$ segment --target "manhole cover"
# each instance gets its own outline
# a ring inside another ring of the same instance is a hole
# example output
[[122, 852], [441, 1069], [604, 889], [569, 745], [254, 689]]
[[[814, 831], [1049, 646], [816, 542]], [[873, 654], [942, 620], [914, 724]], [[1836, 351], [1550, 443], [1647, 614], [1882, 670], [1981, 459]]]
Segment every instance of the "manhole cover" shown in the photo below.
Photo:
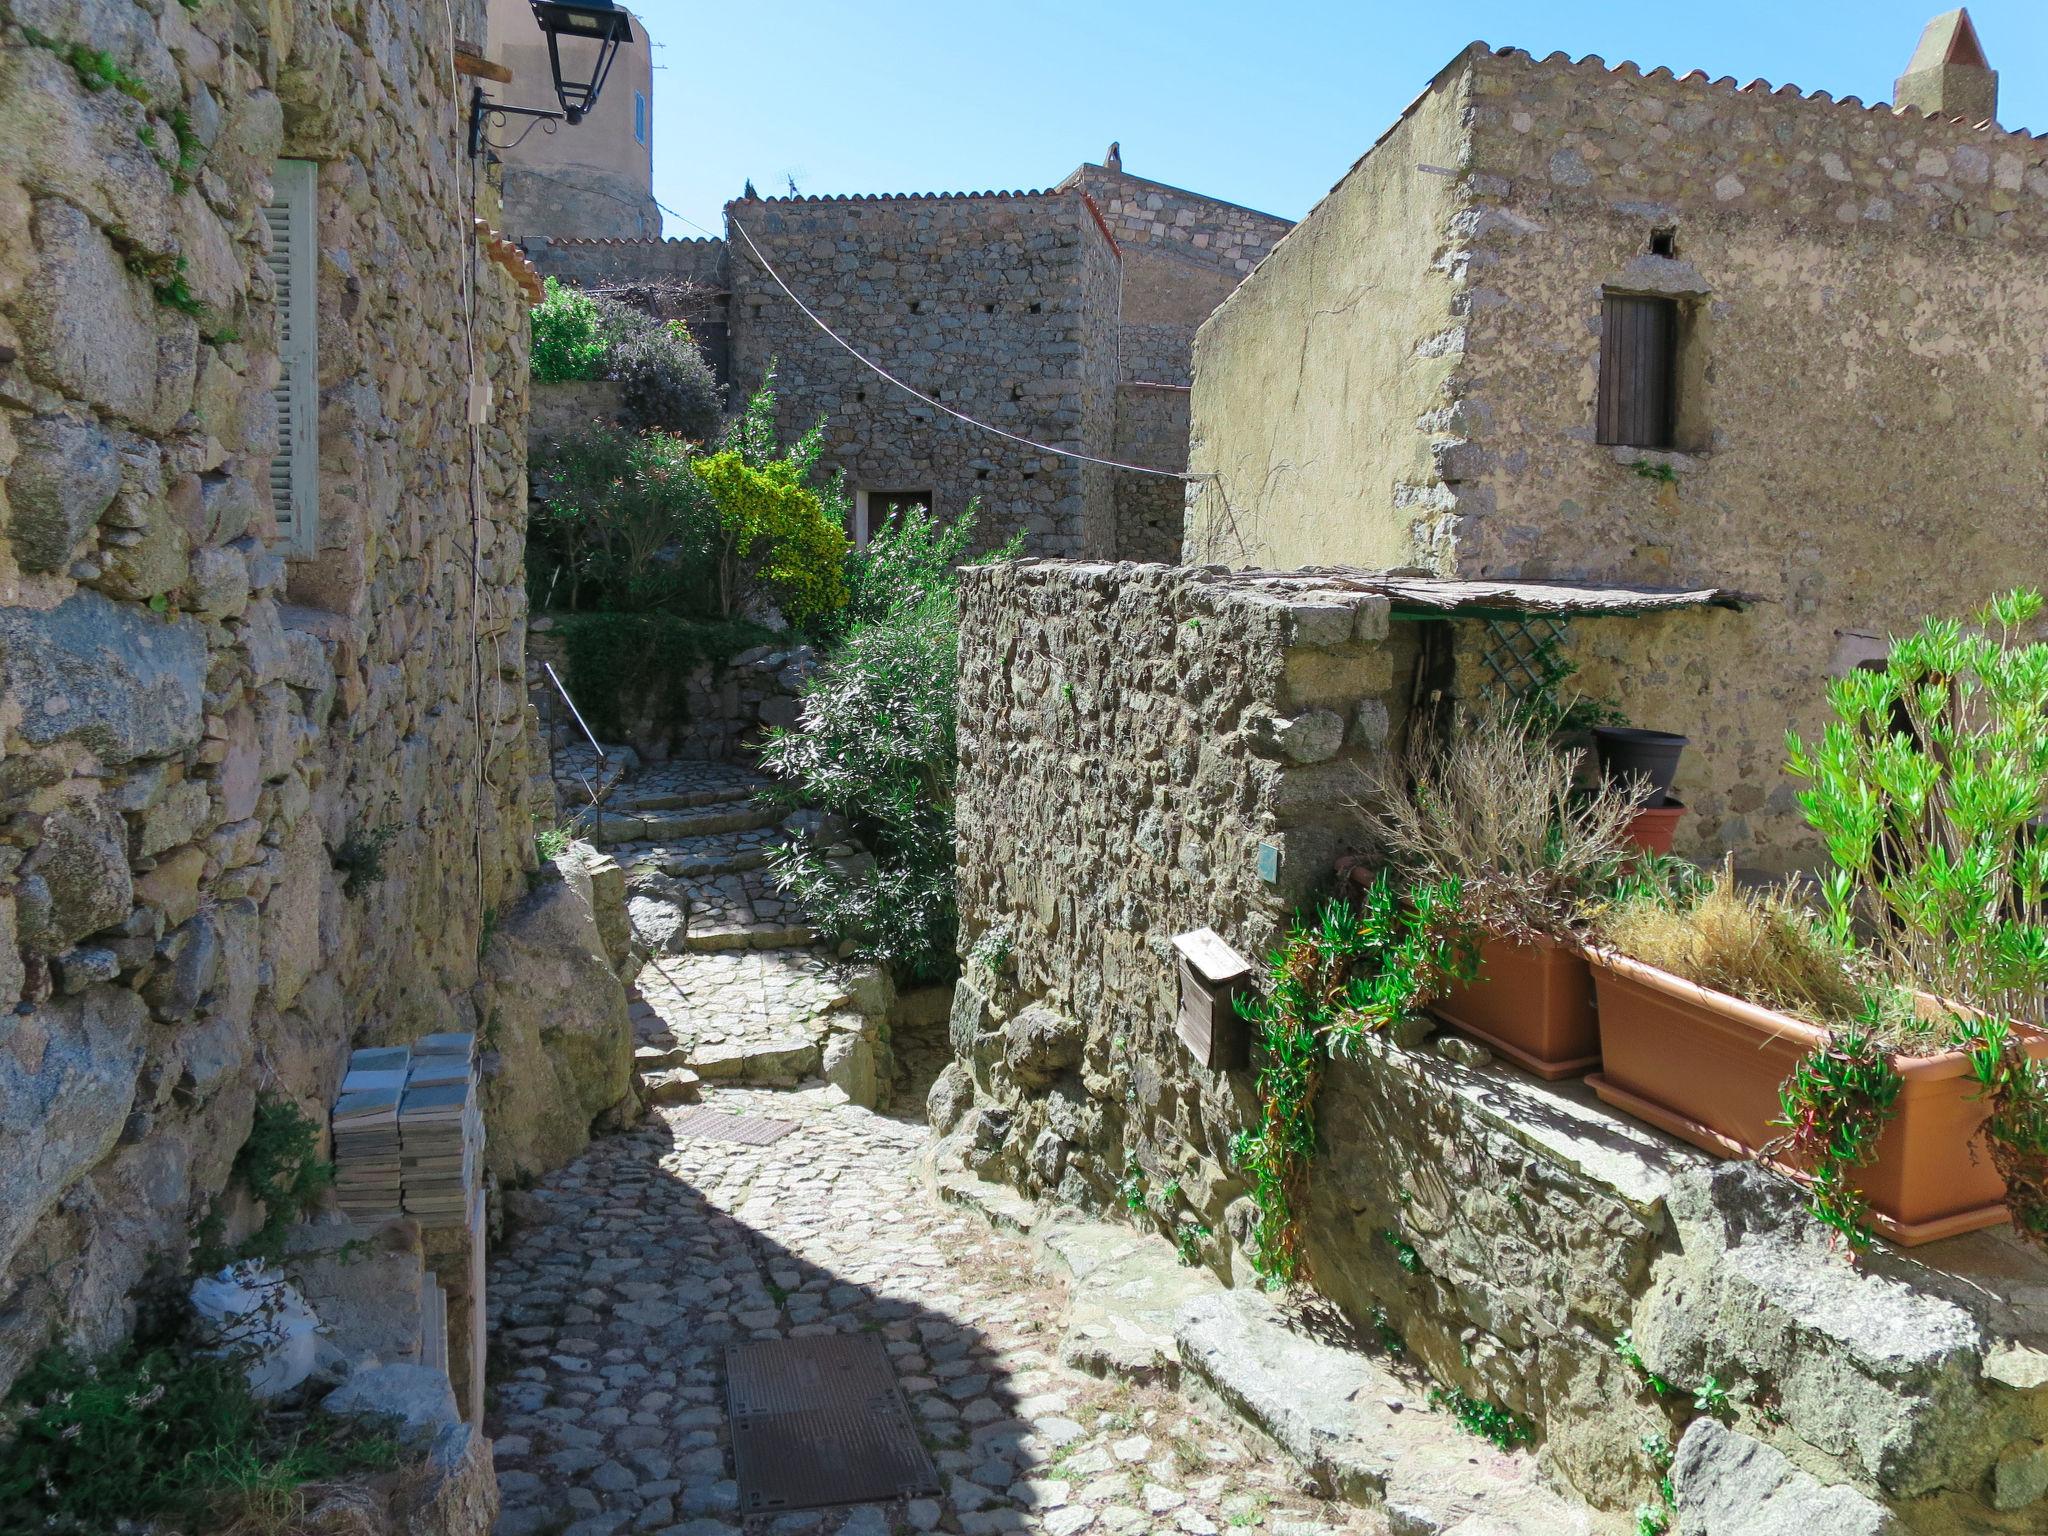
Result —
[[760, 1146], [768, 1145], [797, 1129], [797, 1122], [769, 1117], [730, 1114], [699, 1106], [688, 1110], [670, 1122], [671, 1128], [676, 1135], [706, 1140]]
[[881, 1341], [870, 1335], [820, 1335], [732, 1346], [727, 1354], [729, 1412], [742, 1511], [749, 1514], [841, 1504], [862, 1503], [941, 1492], [936, 1472], [922, 1445]]

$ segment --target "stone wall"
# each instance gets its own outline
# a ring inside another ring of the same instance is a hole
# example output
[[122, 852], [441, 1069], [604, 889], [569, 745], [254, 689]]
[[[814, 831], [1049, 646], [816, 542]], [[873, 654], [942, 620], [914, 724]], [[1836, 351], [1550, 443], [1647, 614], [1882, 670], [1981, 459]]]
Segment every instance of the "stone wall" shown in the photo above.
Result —
[[1118, 336], [1119, 376], [1123, 381], [1172, 385], [1186, 388], [1192, 385], [1192, 351], [1198, 324], [1162, 322], [1146, 324], [1126, 323], [1120, 326]]
[[[1106, 1203], [1132, 1155], [1171, 1144], [1205, 1213], [1218, 1217], [1239, 1192], [1227, 1167], [1227, 1139], [1251, 1107], [1245, 1079], [1177, 1070], [1184, 1058], [1173, 1031], [1176, 985], [1170, 937], [1207, 925], [1251, 957], [1273, 947], [1290, 913], [1322, 885], [1343, 842], [1344, 800], [1357, 792], [1356, 764], [1393, 726], [1396, 666], [1413, 639], [1390, 635], [1386, 602], [1309, 583], [1268, 582], [1179, 567], [1031, 562], [967, 571], [962, 594], [961, 674], [981, 680], [961, 698], [958, 838], [962, 953], [1008, 947], [1007, 1012], [1033, 1002], [1074, 1023], [1057, 1063], [1012, 1061], [1037, 1088], [1013, 1105], [1002, 1166], [1039, 1190], [1085, 1206]], [[956, 1048], [975, 1019], [973, 974], [955, 1016]], [[1271, 880], [1261, 874], [1263, 844], [1273, 847]], [[976, 1061], [983, 1089], [997, 1081]]]
[[[652, 763], [671, 760], [725, 761], [746, 758], [761, 745], [769, 728], [795, 726], [800, 716], [799, 693], [818, 662], [810, 645], [753, 646], [722, 662], [702, 662], [686, 677], [680, 710], [645, 707], [634, 717], [619, 744], [631, 746], [641, 759]], [[546, 662], [575, 694], [565, 646], [554, 619], [536, 618], [527, 649], [527, 690], [541, 728], [542, 739], [555, 751], [587, 740], [542, 669]]]
[[[1099, 453], [1109, 444], [1085, 360], [1102, 297], [1084, 278], [1107, 244], [1078, 195], [990, 194], [961, 196], [752, 200], [730, 204], [727, 217], [743, 226], [791, 287], [836, 331], [886, 369], [968, 415], [1035, 442]], [[951, 519], [980, 497], [982, 542], [992, 545], [1019, 531], [1033, 550], [1071, 554], [1081, 548], [1091, 488], [1077, 464], [974, 429], [899, 392], [839, 347], [800, 313], [735, 236], [731, 260], [733, 377], [737, 389], [754, 389], [772, 359], [779, 367], [783, 432], [792, 436], [825, 418], [827, 465], [847, 471], [849, 489], [934, 492], [938, 515]]]
[[727, 289], [728, 248], [724, 240], [708, 238], [632, 239], [555, 236], [525, 236], [514, 224], [507, 232], [526, 241], [527, 254], [540, 272], [583, 287], [606, 288], [632, 283], [667, 281], [689, 283], [722, 293]]
[[[2048, 226], [2048, 142], [1817, 95], [1476, 47], [1461, 55], [1204, 330], [1198, 345], [1192, 467], [1219, 475], [1198, 500], [1190, 556], [1269, 563], [1424, 564], [1446, 573], [1734, 586], [1765, 599], [1743, 623], [1704, 630], [1684, 618], [1583, 631], [1580, 687], [1619, 698], [1636, 723], [1693, 734], [1699, 745], [1683, 770], [1680, 850], [1778, 872], [1814, 857], [1779, 769], [1785, 727], [1817, 728], [1825, 679], [1929, 612], [1963, 613], [1999, 589], [2048, 578], [2048, 564], [2015, 545], [2009, 530], [2048, 508], [2048, 365], [2033, 340], [2048, 317], [2040, 254]], [[1593, 441], [1604, 290], [1665, 295], [1681, 302], [1678, 452], [1606, 447]]]
[[[2034, 341], [2048, 325], [2048, 141], [1800, 96], [1512, 56], [1487, 58], [1476, 74], [1470, 183], [1481, 215], [1469, 239], [1475, 313], [1461, 370], [1465, 417], [1438, 452], [1455, 499], [1451, 555], [1461, 571], [1734, 586], [1765, 598], [1739, 625], [1584, 626], [1578, 640], [1585, 688], [1622, 697], [1634, 720], [1695, 737], [1680, 792], [1691, 808], [1684, 848], [1707, 858], [1730, 849], [1750, 868], [1778, 873], [1816, 856], [1781, 770], [1785, 727], [1819, 730], [1825, 681], [1857, 660], [1858, 637], [1902, 632], [1930, 613], [1963, 614], [2005, 588], [2048, 581], [2048, 557], [2011, 534], [2048, 514], [2048, 358]], [[1591, 441], [1601, 288], [1675, 293], [1695, 319], [1681, 349], [1680, 454], [1648, 455]], [[1652, 229], [1673, 230], [1674, 258], [1648, 255]], [[1668, 479], [1647, 479], [1635, 466], [1646, 459], [1668, 466]]]
[[[475, 1024], [480, 939], [532, 863], [522, 577], [527, 325], [520, 290], [478, 250], [474, 218], [496, 213], [464, 155], [467, 92], [453, 72], [453, 40], [481, 37], [481, 5], [458, 0], [452, 12], [370, 0], [342, 14], [111, 1], [88, 8], [17, 0], [0, 9], [0, 808], [0, 1389], [55, 1329], [93, 1347], [119, 1335], [144, 1275], [182, 1269], [192, 1226], [219, 1200], [260, 1091], [294, 1099], [322, 1123], [347, 1047]], [[309, 559], [284, 559], [265, 486], [277, 438], [269, 394], [278, 372], [265, 205], [277, 156], [318, 161], [319, 540]], [[88, 91], [59, 49], [104, 49], [132, 87]], [[490, 420], [468, 424], [470, 376], [492, 389]], [[191, 136], [181, 173], [173, 117]]]
[[[1266, 256], [1291, 227], [1287, 220], [1122, 171], [1120, 155], [1115, 167], [1086, 163], [1062, 183], [1092, 197], [1110, 233], [1126, 253], [1125, 318], [1135, 322], [1199, 323]], [[1201, 287], [1199, 307], [1190, 313], [1184, 305], [1194, 291], [1184, 274], [1197, 269], [1220, 275], [1220, 282]]]
[[[1740, 1164], [1720, 1164], [1607, 1110], [1580, 1083], [1546, 1084], [1415, 1026], [1326, 1069], [1316, 1108], [1320, 1139], [1302, 1205], [1308, 1272], [1357, 1339], [1392, 1347], [1434, 1379], [1525, 1416], [1552, 1478], [1615, 1511], [1654, 1499], [1658, 1469], [1643, 1440], [1687, 1441], [1677, 1474], [1680, 1511], [1701, 1511], [1739, 1485], [1746, 1519], [1792, 1483], [1917, 1533], [2037, 1531], [2048, 1439], [2048, 1262], [2002, 1231], [1847, 1265], [1786, 1182]], [[1202, 1069], [1177, 1036], [1173, 935], [1207, 925], [1248, 958], [1262, 960], [1356, 834], [1345, 802], [1360, 789], [1356, 769], [1399, 735], [1417, 628], [1336, 578], [1274, 578], [1205, 568], [1039, 563], [971, 571], [963, 584], [962, 673], [985, 681], [962, 698], [958, 813], [963, 976], [950, 1027], [955, 1056], [930, 1098], [941, 1160], [1044, 1198], [1114, 1213], [1141, 1196], [1146, 1221], [1188, 1233], [1202, 1260], [1236, 1286], [1257, 1283], [1243, 1252], [1254, 1212], [1229, 1147], [1260, 1115], [1254, 1072]], [[1615, 1349], [1623, 1331], [1670, 1389], [1660, 1394]], [[1709, 1377], [1729, 1394], [1719, 1425], [1692, 1406]], [[1345, 1336], [1325, 1310], [1319, 1336]]]
[[[1173, 562], [1179, 559], [1183, 530], [1185, 484], [1180, 478], [1113, 471], [1117, 556], [1129, 560]], [[1173, 470], [1184, 470], [1190, 391], [1164, 384], [1127, 383], [1117, 387], [1117, 430], [1113, 455], [1119, 462]]]

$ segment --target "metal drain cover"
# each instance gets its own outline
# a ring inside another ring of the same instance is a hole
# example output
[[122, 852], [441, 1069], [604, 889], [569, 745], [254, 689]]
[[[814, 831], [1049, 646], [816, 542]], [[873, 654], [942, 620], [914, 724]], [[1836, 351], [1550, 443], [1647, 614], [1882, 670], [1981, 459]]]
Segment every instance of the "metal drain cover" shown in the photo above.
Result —
[[881, 1341], [870, 1335], [818, 1335], [732, 1346], [727, 1351], [728, 1406], [742, 1511], [747, 1514], [842, 1504], [867, 1503], [942, 1491]]
[[686, 1110], [669, 1123], [674, 1134], [703, 1140], [762, 1146], [769, 1145], [797, 1129], [797, 1122], [777, 1118], [725, 1113], [704, 1106]]

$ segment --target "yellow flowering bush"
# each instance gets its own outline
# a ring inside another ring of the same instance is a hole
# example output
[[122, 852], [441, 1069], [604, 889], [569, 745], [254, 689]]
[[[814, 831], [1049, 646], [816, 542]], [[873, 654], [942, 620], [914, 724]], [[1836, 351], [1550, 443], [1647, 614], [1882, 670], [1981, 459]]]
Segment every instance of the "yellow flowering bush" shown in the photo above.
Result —
[[696, 460], [695, 471], [717, 508], [720, 524], [719, 577], [721, 608], [730, 613], [744, 567], [751, 565], [759, 580], [772, 591], [789, 619], [799, 621], [836, 612], [847, 600], [844, 571], [849, 539], [817, 490], [808, 485], [805, 466], [786, 457], [750, 464], [739, 450], [729, 449]]

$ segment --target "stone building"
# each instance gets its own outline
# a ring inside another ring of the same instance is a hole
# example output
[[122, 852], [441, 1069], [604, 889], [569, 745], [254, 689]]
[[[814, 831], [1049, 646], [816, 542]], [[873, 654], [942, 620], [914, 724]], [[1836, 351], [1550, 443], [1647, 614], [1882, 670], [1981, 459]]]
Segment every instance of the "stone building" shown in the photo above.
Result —
[[[1811, 855], [1781, 765], [1785, 727], [1816, 728], [1826, 680], [1929, 612], [1965, 613], [2001, 588], [2048, 579], [2041, 550], [2021, 535], [2048, 511], [2048, 277], [2048, 142], [1992, 123], [1996, 85], [1965, 14], [1932, 23], [1891, 108], [1782, 87], [1474, 46], [1456, 57], [1203, 328], [1195, 353], [1188, 559], [1236, 564], [1421, 566], [1444, 575], [1550, 577], [1744, 589], [1762, 599], [1741, 621], [1683, 615], [1580, 635], [1566, 650], [1584, 669], [1572, 686], [1615, 700], [1635, 723], [1693, 736], [1677, 789], [1689, 806], [1679, 848], [1779, 871]], [[1458, 686], [1482, 691], [1474, 625]]]
[[[484, 30], [481, 0], [429, 7], [371, 0], [340, 13], [109, 0], [86, 9], [20, 0], [0, 13], [0, 1391], [53, 1338], [95, 1350], [121, 1335], [144, 1281], [177, 1276], [209, 1214], [238, 1243], [255, 1214], [230, 1177], [260, 1094], [293, 1102], [322, 1130], [347, 1049], [453, 1028], [484, 1028], [527, 1092], [541, 1093], [538, 1029], [619, 1033], [615, 1100], [627, 1075], [624, 1001], [591, 927], [534, 929], [528, 909], [561, 902], [535, 875], [532, 733], [523, 693], [527, 312], [538, 278], [492, 230], [497, 200], [465, 156], [468, 80]], [[493, 1113], [493, 1160], [507, 1173], [532, 1164], [520, 1125]], [[479, 1314], [450, 1346], [480, 1402]], [[545, 1095], [585, 1133], [596, 1108], [550, 1086]]]
[[[511, 225], [542, 271], [589, 286], [668, 292], [737, 391], [752, 390], [775, 364], [785, 431], [797, 433], [824, 418], [827, 465], [847, 471], [858, 539], [894, 505], [911, 501], [952, 517], [978, 497], [989, 543], [1020, 532], [1031, 552], [1173, 559], [1180, 547], [1190, 355], [1196, 328], [1288, 229], [1285, 221], [1126, 173], [1115, 145], [1101, 165], [1084, 165], [1050, 191], [893, 196], [750, 198], [728, 204], [726, 239], [641, 241], [561, 235], [550, 224]], [[898, 389], [840, 346], [797, 308], [767, 266], [840, 337], [945, 410]], [[1172, 473], [1153, 476], [1078, 462], [1035, 444]], [[957, 420], [949, 409], [1001, 430], [1007, 438]]]
[[[553, 131], [539, 127], [500, 152], [505, 227], [523, 237], [542, 233], [594, 238], [659, 238], [663, 220], [652, 194], [653, 92], [653, 41], [640, 18], [628, 11], [633, 38], [619, 47], [598, 101], [580, 123]], [[491, 58], [511, 72], [513, 78], [495, 98], [516, 106], [555, 110], [547, 45], [528, 0], [487, 0]]]

